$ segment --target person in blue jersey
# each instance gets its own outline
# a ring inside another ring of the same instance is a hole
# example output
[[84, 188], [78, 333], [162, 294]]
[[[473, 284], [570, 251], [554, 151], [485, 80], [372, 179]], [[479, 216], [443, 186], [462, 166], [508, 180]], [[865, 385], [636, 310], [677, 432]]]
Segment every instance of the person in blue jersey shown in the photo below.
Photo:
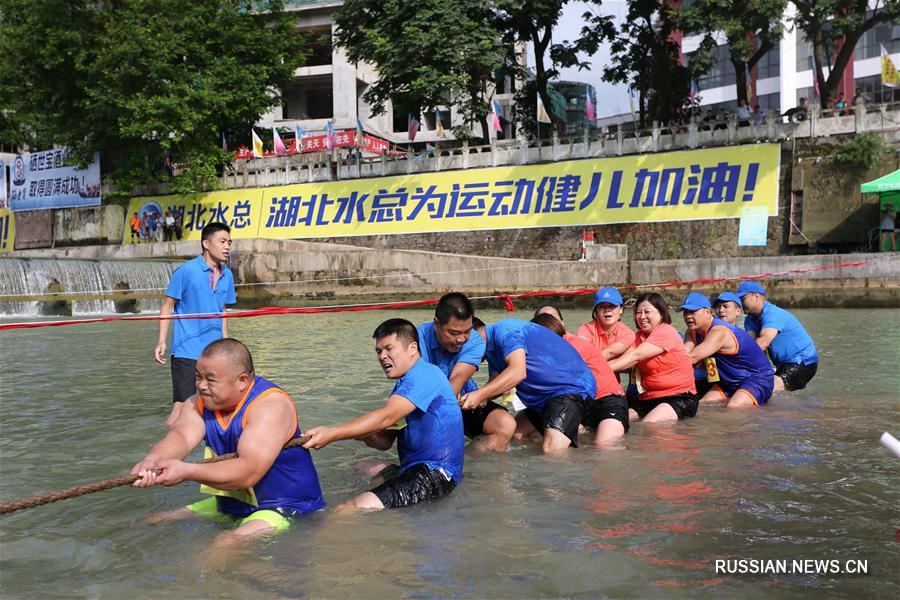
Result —
[[696, 292], [688, 295], [676, 311], [682, 312], [689, 336], [684, 343], [694, 364], [702, 362], [713, 367], [707, 369], [711, 387], [700, 400], [706, 402], [724, 400], [728, 408], [736, 408], [758, 406], [767, 403], [773, 391], [774, 383], [774, 370], [763, 352], [746, 331], [713, 316], [711, 303], [705, 295]]
[[[161, 318], [169, 315], [224, 313], [226, 305], [236, 304], [234, 277], [226, 265], [232, 246], [229, 227], [222, 223], [213, 222], [206, 225], [201, 232], [202, 254], [176, 269], [169, 283], [160, 311]], [[210, 342], [228, 337], [227, 319], [178, 319], [174, 321], [170, 364], [173, 387], [173, 406], [166, 423], [169, 427], [174, 423], [187, 400], [195, 394], [195, 370], [197, 358]], [[154, 353], [155, 360], [162, 365], [166, 363], [166, 345], [169, 320], [162, 318], [158, 324], [158, 341]]]
[[742, 301], [745, 315], [744, 328], [756, 341], [762, 351], [768, 351], [769, 357], [775, 366], [774, 391], [786, 390], [791, 391], [803, 389], [816, 374], [819, 358], [814, 342], [798, 319], [788, 311], [766, 300], [766, 289], [756, 281], [744, 281], [738, 288], [737, 295]]
[[[170, 486], [189, 480], [201, 483], [201, 490], [213, 495], [168, 516], [183, 517], [195, 513], [203, 515], [224, 514], [237, 521], [238, 527], [230, 535], [238, 537], [281, 530], [288, 526], [291, 518], [319, 510], [325, 506], [317, 474], [309, 451], [299, 446], [283, 449], [288, 441], [302, 436], [294, 401], [275, 384], [256, 375], [251, 355], [246, 346], [237, 340], [226, 338], [210, 343], [198, 358], [196, 369], [197, 394], [189, 400], [168, 432], [130, 472], [142, 476], [133, 485], [137, 487], [147, 487], [157, 484]], [[201, 441], [205, 441], [208, 456], [238, 452], [237, 458], [206, 464], [187, 463], [182, 461]]]
[[[317, 427], [306, 431], [310, 438], [303, 447], [319, 449], [338, 440], [357, 439], [376, 449], [389, 450], [396, 439], [400, 463], [398, 472], [373, 489], [358, 496], [343, 505], [339, 509], [377, 510], [402, 507], [426, 501], [435, 501], [450, 494], [462, 479], [464, 456], [464, 439], [461, 411], [450, 383], [439, 368], [422, 359], [416, 327], [407, 320], [394, 318], [385, 321], [378, 326], [373, 334], [378, 361], [386, 376], [396, 382], [386, 404], [351, 421], [334, 427]], [[393, 428], [401, 419], [405, 419], [405, 427]]]
[[733, 292], [726, 291], [718, 295], [712, 303], [714, 315], [723, 321], [732, 325], [738, 326], [738, 321], [743, 312], [743, 305], [741, 299]]
[[[421, 356], [428, 362], [439, 367], [448, 378], [456, 397], [476, 390], [478, 386], [471, 378], [479, 368], [484, 356], [486, 344], [480, 335], [472, 335], [474, 309], [468, 298], [464, 294], [453, 292], [441, 297], [436, 307], [434, 320], [418, 326]], [[506, 450], [516, 428], [515, 420], [505, 407], [493, 401], [488, 401], [483, 407], [463, 410], [462, 415], [465, 436], [473, 439], [473, 445], [477, 450], [502, 452]]]
[[519, 439], [526, 439], [535, 431], [543, 436], [543, 452], [558, 452], [577, 445], [578, 429], [588, 407], [595, 397], [597, 383], [590, 369], [572, 345], [545, 327], [519, 319], [509, 318], [475, 329], [486, 342], [486, 355], [492, 379], [483, 387], [463, 395], [461, 401], [464, 410], [485, 405], [487, 401], [514, 387], [518, 397], [527, 408], [516, 417], [517, 425], [515, 436]]

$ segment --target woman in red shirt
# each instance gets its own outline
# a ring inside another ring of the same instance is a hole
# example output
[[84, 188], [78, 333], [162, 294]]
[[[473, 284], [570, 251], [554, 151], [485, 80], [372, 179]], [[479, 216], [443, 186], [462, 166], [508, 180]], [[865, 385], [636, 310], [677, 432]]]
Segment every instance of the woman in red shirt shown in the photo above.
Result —
[[635, 323], [638, 329], [633, 346], [618, 358], [610, 362], [610, 367], [617, 372], [635, 367], [639, 399], [629, 402], [629, 409], [635, 412], [630, 416], [649, 422], [682, 419], [695, 416], [698, 405], [693, 369], [688, 352], [679, 333], [671, 324], [671, 318], [666, 301], [659, 293], [645, 293], [637, 298], [634, 313]]

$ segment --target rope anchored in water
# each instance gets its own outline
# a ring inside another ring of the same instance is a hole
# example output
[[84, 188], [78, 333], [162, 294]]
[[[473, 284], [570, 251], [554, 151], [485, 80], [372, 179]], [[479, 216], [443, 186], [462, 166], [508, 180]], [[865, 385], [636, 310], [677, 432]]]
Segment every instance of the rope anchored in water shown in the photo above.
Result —
[[[73, 498], [109, 489], [130, 485], [142, 477], [138, 475], [129, 475], [111, 479], [103, 480], [66, 489], [47, 493], [7, 503], [0, 504], [0, 515], [11, 513], [19, 510], [31, 508], [67, 499]], [[237, 453], [231, 453], [199, 460], [194, 464], [204, 464], [218, 462], [238, 457]], [[283, 450], [302, 445], [311, 438], [305, 435], [291, 440], [284, 445]]]

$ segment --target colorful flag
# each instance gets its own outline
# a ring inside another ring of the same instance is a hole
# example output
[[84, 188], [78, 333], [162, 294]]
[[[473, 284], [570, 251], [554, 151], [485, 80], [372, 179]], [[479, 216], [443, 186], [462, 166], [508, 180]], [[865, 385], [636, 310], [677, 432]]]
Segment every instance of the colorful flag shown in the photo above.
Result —
[[536, 119], [538, 123], [552, 123], [552, 119], [546, 109], [539, 92], [536, 93], [537, 108], [537, 112]]
[[361, 147], [365, 145], [365, 130], [361, 121], [358, 117], [357, 119], [356, 136], [356, 144]]
[[692, 105], [697, 103], [697, 97], [699, 93], [699, 87], [695, 79], [691, 79], [690, 84], [690, 102]]
[[278, 132], [277, 128], [274, 126], [272, 127], [273, 135], [273, 142], [274, 150], [276, 155], [282, 155], [287, 154], [287, 150]]
[[746, 87], [746, 93], [747, 99], [748, 105], [753, 97], [753, 90], [750, 71], [747, 63], [744, 64]]
[[501, 122], [501, 117], [503, 113], [502, 108], [499, 102], [495, 99], [491, 102], [492, 110], [492, 128], [497, 132], [502, 132], [503, 130]]
[[813, 92], [815, 97], [820, 97], [819, 84], [818, 82], [816, 62], [814, 54], [811, 56], [813, 88]]
[[333, 124], [331, 120], [326, 123], [326, 149], [331, 150], [335, 148], [337, 144], [336, 136], [335, 131]]
[[263, 142], [256, 133], [254, 129], [251, 128], [252, 140], [252, 153], [253, 157], [263, 157]]
[[889, 87], [897, 87], [900, 83], [900, 76], [894, 63], [883, 44], [881, 44], [881, 52], [882, 66], [881, 75], [882, 85]]
[[441, 138], [445, 137], [445, 130], [442, 123], [442, 111], [435, 108], [435, 127], [436, 135]]
[[303, 152], [305, 146], [304, 143], [304, 139], [306, 136], [306, 132], [299, 124], [295, 124], [295, 137], [294, 144], [295, 152]]
[[420, 124], [418, 120], [410, 113], [408, 116], [408, 138], [411, 142], [415, 140], [416, 135], [420, 128]]
[[587, 121], [593, 123], [596, 119], [596, 115], [594, 103], [591, 97], [591, 90], [590, 86], [586, 86], [585, 109], [585, 117]]
[[223, 151], [228, 152], [228, 146], [225, 134], [224, 135], [224, 131], [222, 134], [222, 147]]
[[635, 100], [633, 88], [628, 88], [630, 110], [633, 120], [636, 122], [637, 118], [634, 101]]

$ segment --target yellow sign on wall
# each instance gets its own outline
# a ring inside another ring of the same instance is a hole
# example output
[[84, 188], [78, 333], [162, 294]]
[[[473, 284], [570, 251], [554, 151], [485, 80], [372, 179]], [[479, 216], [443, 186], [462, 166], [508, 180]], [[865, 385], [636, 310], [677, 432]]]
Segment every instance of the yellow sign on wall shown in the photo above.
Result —
[[170, 199], [141, 199], [167, 207], [179, 205], [189, 212], [200, 206], [208, 208], [205, 219], [185, 218], [185, 230], [198, 235], [204, 223], [218, 219], [231, 225], [240, 203], [243, 222], [235, 237], [300, 238], [541, 227], [726, 218], [739, 218], [745, 206], [764, 207], [770, 216], [777, 215], [780, 147], [776, 144], [756, 145], [622, 157], [566, 161], [537, 165], [464, 170], [323, 183], [302, 184], [208, 194], [194, 203]]
[[14, 215], [13, 211], [7, 208], [0, 208], [0, 253], [8, 253], [13, 251], [14, 247], [15, 230]]

